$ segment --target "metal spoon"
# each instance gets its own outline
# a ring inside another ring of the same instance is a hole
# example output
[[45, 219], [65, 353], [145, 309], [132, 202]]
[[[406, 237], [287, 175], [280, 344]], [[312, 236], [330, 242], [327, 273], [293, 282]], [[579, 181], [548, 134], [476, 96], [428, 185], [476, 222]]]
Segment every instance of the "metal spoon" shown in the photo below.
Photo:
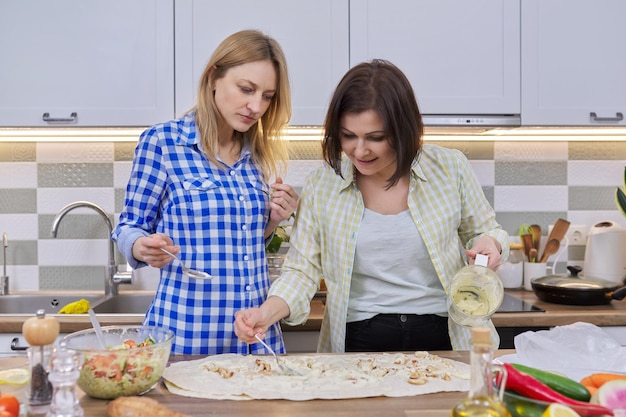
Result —
[[263, 341], [257, 333], [254, 337], [273, 355], [279, 369], [286, 375], [302, 375], [302, 374], [290, 367], [280, 362], [274, 350], [267, 344]]
[[173, 257], [178, 261], [181, 266], [184, 273], [188, 276], [192, 278], [199, 279], [212, 279], [213, 277], [209, 274], [203, 271], [194, 270], [184, 265], [180, 258], [167, 250], [163, 248], [159, 248], [164, 252]]

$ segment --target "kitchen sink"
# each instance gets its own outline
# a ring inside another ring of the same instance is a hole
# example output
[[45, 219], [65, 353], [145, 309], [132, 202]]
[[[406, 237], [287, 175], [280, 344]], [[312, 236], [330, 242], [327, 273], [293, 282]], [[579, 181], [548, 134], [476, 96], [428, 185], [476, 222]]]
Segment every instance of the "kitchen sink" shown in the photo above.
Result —
[[60, 309], [67, 304], [82, 299], [86, 299], [92, 304], [103, 297], [102, 294], [81, 294], [83, 293], [57, 295], [53, 294], [44, 294], [39, 293], [35, 294], [12, 294], [0, 296], [0, 314], [28, 314], [34, 316], [39, 309], [45, 310], [46, 314], [57, 314]]
[[98, 314], [139, 314], [144, 315], [147, 311], [154, 297], [154, 293], [120, 293], [120, 294], [102, 299], [93, 305], [94, 312]]

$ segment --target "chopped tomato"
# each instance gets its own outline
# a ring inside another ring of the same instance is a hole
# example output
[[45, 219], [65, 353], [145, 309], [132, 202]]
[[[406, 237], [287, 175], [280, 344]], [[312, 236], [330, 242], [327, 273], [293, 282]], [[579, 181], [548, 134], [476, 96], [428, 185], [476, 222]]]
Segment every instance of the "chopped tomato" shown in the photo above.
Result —
[[95, 355], [90, 358], [89, 359], [86, 364], [89, 368], [93, 369], [107, 367], [114, 363], [117, 358], [117, 354], [103, 354], [101, 355]]
[[[14, 395], [6, 394], [0, 394], [0, 412], [12, 414], [15, 417], [19, 415], [20, 404], [18, 399]], [[4, 415], [1, 416], [4, 417]]]
[[134, 340], [128, 339], [129, 340], [125, 340], [123, 343], [125, 347], [130, 349], [138, 347], [138, 345]]
[[119, 381], [121, 380], [123, 376], [123, 372], [118, 363], [112, 365], [108, 372], [107, 377], [112, 380]]
[[136, 365], [135, 364], [131, 362], [127, 362], [124, 369], [126, 373], [127, 372], [130, 373], [135, 371], [136, 367]]
[[142, 378], [146, 378], [152, 373], [154, 369], [152, 367], [148, 366], [147, 366], [140, 372], [139, 376]]

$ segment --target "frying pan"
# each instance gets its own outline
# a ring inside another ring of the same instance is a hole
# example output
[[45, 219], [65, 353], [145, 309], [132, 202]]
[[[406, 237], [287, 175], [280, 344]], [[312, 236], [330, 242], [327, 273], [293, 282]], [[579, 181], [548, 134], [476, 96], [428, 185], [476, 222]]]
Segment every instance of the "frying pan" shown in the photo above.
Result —
[[537, 297], [541, 300], [552, 303], [574, 305], [598, 305], [609, 304], [613, 300], [623, 300], [626, 296], [626, 286], [618, 285], [614, 282], [598, 279], [571, 277], [567, 277], [556, 275], [543, 276], [545, 277], [536, 278], [531, 281], [531, 285]]

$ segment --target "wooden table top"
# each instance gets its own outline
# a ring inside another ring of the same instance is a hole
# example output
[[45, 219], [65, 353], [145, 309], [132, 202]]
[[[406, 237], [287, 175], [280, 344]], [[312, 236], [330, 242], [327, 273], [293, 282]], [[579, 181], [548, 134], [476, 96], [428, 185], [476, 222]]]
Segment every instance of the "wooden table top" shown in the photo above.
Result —
[[[382, 397], [358, 399], [297, 401], [277, 400], [253, 400], [249, 401], [217, 400], [183, 397], [170, 393], [161, 381], [157, 387], [146, 395], [160, 402], [175, 411], [198, 417], [210, 415], [239, 417], [243, 416], [266, 417], [316, 417], [320, 416], [333, 417], [448, 417], [453, 406], [467, 396], [467, 392], [448, 392], [396, 398]], [[107, 417], [106, 406], [109, 401], [94, 399], [89, 397], [77, 389], [80, 401], [85, 417]], [[469, 351], [443, 351], [434, 353], [440, 356], [469, 363]], [[198, 356], [172, 356], [170, 362], [202, 358]], [[495, 356], [513, 353], [513, 350], [499, 350]], [[31, 412], [30, 416], [39, 416]]]

